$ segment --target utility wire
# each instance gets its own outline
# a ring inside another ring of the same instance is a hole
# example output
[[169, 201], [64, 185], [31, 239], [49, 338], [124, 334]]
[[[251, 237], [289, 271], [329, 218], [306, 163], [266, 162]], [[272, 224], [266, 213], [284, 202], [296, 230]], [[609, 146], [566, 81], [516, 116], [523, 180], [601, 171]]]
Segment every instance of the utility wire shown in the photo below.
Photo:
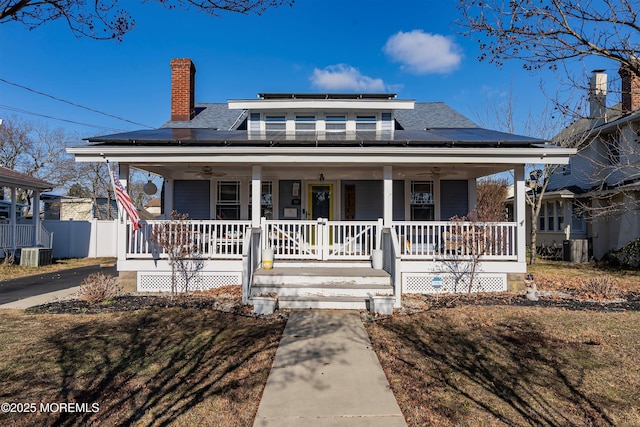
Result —
[[123, 132], [123, 130], [119, 129], [102, 126], [84, 123], [66, 119], [51, 116], [20, 109], [13, 107], [0, 104], [0, 109], [32, 115], [46, 118], [61, 121], [79, 125], [101, 129], [118, 132]]
[[40, 95], [80, 108], [122, 121], [139, 126], [142, 126], [150, 129], [154, 129], [154, 127], [136, 122], [117, 116], [107, 113], [66, 100], [36, 90], [7, 80], [0, 77], [0, 81]]

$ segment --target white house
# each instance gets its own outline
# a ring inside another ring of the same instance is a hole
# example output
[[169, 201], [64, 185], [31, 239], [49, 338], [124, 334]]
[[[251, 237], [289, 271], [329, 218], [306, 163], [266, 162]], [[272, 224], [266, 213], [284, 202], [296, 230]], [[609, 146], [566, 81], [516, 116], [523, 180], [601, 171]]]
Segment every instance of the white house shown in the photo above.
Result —
[[593, 256], [599, 259], [611, 250], [617, 249], [640, 236], [640, 77], [622, 68], [619, 73], [621, 78], [621, 103], [606, 109], [607, 75], [601, 70], [594, 71], [591, 78], [589, 117], [578, 120], [553, 139], [557, 140], [572, 141], [578, 146], [578, 154], [572, 158], [567, 166], [560, 168], [550, 179], [538, 226], [538, 241], [548, 244], [566, 239], [589, 239], [592, 243]]
[[[446, 291], [461, 290], [455, 279], [455, 270], [464, 269], [476, 250], [450, 241], [479, 233], [480, 225], [452, 223], [450, 217], [466, 214], [475, 207], [476, 178], [513, 169], [516, 189], [515, 221], [482, 225], [483, 248], [474, 290], [507, 290], [509, 282], [521, 281], [526, 271], [525, 236], [524, 166], [528, 163], [566, 163], [575, 150], [556, 147], [533, 138], [483, 129], [443, 103], [401, 100], [392, 94], [331, 94], [265, 93], [252, 100], [231, 100], [226, 103], [194, 103], [195, 67], [190, 59], [173, 59], [171, 120], [161, 128], [87, 138], [91, 145], [70, 149], [77, 161], [117, 161], [121, 180], [126, 184], [132, 167], [164, 177], [163, 194], [165, 213], [174, 210], [189, 214], [191, 227], [205, 263], [194, 286], [203, 288], [242, 283], [245, 301], [260, 292], [276, 291], [283, 307], [364, 307], [368, 293], [393, 293], [399, 306], [402, 292], [433, 292], [432, 279], [441, 277]], [[169, 290], [170, 269], [166, 259], [149, 240], [154, 221], [148, 221], [135, 233], [127, 222], [120, 226], [118, 269], [140, 291]], [[274, 270], [261, 270], [261, 255], [264, 248], [274, 249]], [[376, 258], [382, 253], [383, 270], [372, 269], [370, 260], [375, 251]]]

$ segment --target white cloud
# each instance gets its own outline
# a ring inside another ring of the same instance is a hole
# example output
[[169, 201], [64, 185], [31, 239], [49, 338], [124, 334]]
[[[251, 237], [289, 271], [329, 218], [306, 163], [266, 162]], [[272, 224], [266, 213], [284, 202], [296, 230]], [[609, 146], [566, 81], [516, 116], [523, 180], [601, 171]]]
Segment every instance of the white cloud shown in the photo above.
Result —
[[463, 57], [461, 47], [450, 38], [442, 35], [426, 33], [421, 30], [413, 30], [409, 32], [399, 32], [391, 36], [383, 48], [383, 50], [393, 61], [402, 63], [402, 68], [415, 74], [444, 73], [452, 71], [458, 67]]
[[316, 68], [310, 78], [312, 85], [321, 89], [332, 91], [342, 90], [366, 92], [385, 92], [385, 85], [382, 79], [378, 78], [372, 78], [361, 74], [357, 68], [345, 64], [329, 65], [322, 70]]

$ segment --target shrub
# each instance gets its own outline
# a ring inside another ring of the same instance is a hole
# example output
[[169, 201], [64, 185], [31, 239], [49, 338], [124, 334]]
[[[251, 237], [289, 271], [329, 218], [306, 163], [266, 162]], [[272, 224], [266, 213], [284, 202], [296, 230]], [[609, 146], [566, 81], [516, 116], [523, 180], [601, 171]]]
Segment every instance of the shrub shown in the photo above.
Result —
[[80, 295], [80, 299], [94, 303], [102, 302], [114, 298], [119, 295], [122, 291], [118, 278], [102, 273], [91, 273], [81, 284]]
[[605, 260], [614, 267], [620, 266], [626, 268], [636, 268], [640, 267], [640, 237], [635, 240], [630, 242], [618, 250], [611, 251], [605, 255]]
[[620, 292], [614, 280], [608, 277], [599, 277], [595, 278], [591, 278], [585, 281], [582, 287], [583, 292], [590, 298], [595, 299], [612, 299], [618, 296]]

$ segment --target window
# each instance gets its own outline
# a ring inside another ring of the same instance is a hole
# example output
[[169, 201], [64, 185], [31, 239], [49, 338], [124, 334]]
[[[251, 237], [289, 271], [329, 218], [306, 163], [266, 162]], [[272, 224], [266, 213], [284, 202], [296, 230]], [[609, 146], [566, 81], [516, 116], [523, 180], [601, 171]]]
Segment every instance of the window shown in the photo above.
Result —
[[279, 115], [277, 116], [265, 116], [265, 127], [266, 131], [286, 131], [286, 117], [283, 115]]
[[381, 129], [384, 131], [389, 131], [393, 130], [393, 117], [391, 113], [381, 113]]
[[356, 118], [356, 131], [376, 131], [376, 115], [357, 115]]
[[556, 232], [564, 231], [565, 224], [564, 211], [564, 207], [560, 201], [551, 201], [549, 202], [543, 202], [541, 206], [538, 229], [539, 231]]
[[579, 205], [579, 204], [574, 202], [572, 205], [572, 215], [571, 230], [580, 232], [581, 231], [585, 231], [585, 220], [584, 213], [583, 209]]
[[421, 221], [429, 221], [434, 220], [434, 210], [433, 185], [433, 181], [411, 181], [411, 195], [410, 204], [411, 220]]
[[[260, 203], [261, 205], [260, 216], [269, 219], [273, 219], [273, 204], [272, 181], [261, 181], [261, 194]], [[252, 217], [252, 186], [250, 181], [249, 184], [249, 219], [253, 218]]]
[[260, 129], [260, 120], [261, 116], [260, 113], [251, 113], [249, 119], [249, 123], [250, 123], [249, 127], [250, 131], [259, 131]]
[[235, 220], [240, 219], [240, 183], [236, 181], [219, 181], [217, 188], [217, 195], [216, 218], [226, 220]]
[[295, 118], [295, 132], [306, 131], [316, 131], [316, 120], [315, 116], [300, 115]]
[[327, 115], [325, 118], [325, 127], [326, 131], [346, 132], [346, 115]]

